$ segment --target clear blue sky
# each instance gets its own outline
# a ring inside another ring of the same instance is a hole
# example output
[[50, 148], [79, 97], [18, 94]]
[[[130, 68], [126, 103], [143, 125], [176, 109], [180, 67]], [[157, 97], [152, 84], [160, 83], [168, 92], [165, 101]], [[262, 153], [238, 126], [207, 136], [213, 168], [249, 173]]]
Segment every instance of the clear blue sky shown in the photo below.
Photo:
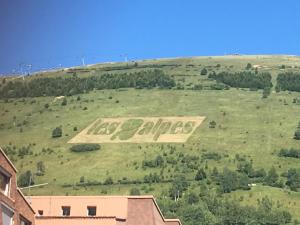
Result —
[[83, 55], [87, 64], [98, 62], [123, 60], [122, 54], [127, 54], [130, 60], [152, 58], [203, 55], [222, 55], [226, 53], [259, 54], [300, 54], [300, 0], [287, 0], [283, 1], [275, 0], [270, 1], [256, 0], [192, 0], [188, 1], [178, 0], [58, 0], [0, 0], [0, 73], [10, 73], [14, 69], [18, 71], [23, 65], [32, 64], [32, 70], [62, 66], [79, 65]]

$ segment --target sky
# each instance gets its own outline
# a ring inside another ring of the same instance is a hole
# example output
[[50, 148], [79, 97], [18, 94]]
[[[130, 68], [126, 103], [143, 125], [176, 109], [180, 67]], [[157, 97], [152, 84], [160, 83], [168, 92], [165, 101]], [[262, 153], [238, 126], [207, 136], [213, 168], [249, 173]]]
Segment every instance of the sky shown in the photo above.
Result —
[[51, 0], [0, 0], [0, 74], [22, 73], [55, 68], [81, 65], [84, 58], [84, 64], [91, 64], [99, 62], [124, 61], [126, 55], [129, 60], [136, 60], [156, 58], [188, 56], [210, 56], [236, 53], [245, 54], [279, 54], [300, 55], [300, 12], [300, 0], [265, 0], [184, 0]]

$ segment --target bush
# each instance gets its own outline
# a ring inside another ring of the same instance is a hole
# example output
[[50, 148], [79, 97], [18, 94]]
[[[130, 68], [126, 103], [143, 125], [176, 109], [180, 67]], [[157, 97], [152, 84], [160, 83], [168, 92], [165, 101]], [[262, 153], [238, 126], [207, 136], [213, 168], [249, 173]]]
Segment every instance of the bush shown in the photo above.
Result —
[[294, 139], [299, 140], [300, 140], [300, 130], [297, 130], [294, 135]]
[[26, 187], [34, 184], [33, 175], [31, 171], [29, 170], [24, 173], [20, 174], [20, 175], [18, 179], [18, 186], [22, 187]]
[[70, 149], [71, 151], [76, 152], [82, 152], [93, 151], [98, 150], [102, 147], [98, 144], [81, 144], [77, 145], [73, 145]]
[[112, 178], [110, 177], [109, 177], [104, 181], [104, 185], [112, 185], [114, 183]]
[[66, 106], [67, 104], [67, 100], [68, 99], [64, 98], [61, 104], [62, 106]]
[[134, 195], [135, 196], [140, 195], [140, 190], [137, 188], [132, 188], [130, 191], [130, 195]]
[[202, 69], [200, 74], [203, 75], [207, 75], [208, 72], [206, 68], [204, 68]]
[[62, 129], [60, 127], [56, 127], [52, 132], [52, 138], [57, 138], [62, 136]]

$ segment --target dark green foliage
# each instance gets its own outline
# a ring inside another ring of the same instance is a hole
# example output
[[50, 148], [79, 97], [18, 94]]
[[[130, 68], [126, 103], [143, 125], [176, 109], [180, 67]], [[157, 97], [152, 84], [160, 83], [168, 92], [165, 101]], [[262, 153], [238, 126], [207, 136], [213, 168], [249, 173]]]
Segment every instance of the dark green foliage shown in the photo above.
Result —
[[52, 132], [52, 138], [57, 138], [62, 136], [62, 128], [58, 127], [56, 127]]
[[195, 192], [193, 192], [189, 193], [186, 197], [186, 199], [187, 203], [191, 205], [191, 204], [195, 204], [199, 202], [200, 198], [199, 197]]
[[158, 174], [156, 173], [152, 174], [151, 172], [149, 175], [145, 175], [144, 178], [144, 182], [147, 183], [159, 183], [161, 180]]
[[216, 224], [217, 221], [214, 215], [209, 211], [207, 207], [205, 207], [202, 205], [187, 205], [183, 207], [181, 211], [182, 216], [182, 220], [186, 222], [183, 224], [190, 225], [207, 225]]
[[300, 187], [300, 169], [296, 169], [292, 168], [294, 169], [289, 169], [287, 175], [287, 180], [286, 185], [287, 185], [292, 189], [290, 190], [297, 191]]
[[214, 79], [218, 81], [228, 85], [232, 87], [249, 88], [264, 89], [262, 88], [268, 87], [272, 87], [271, 78], [271, 74], [269, 73], [263, 73], [257, 74], [250, 72], [245, 71], [243, 72], [238, 72], [234, 73], [226, 72], [222, 72], [217, 74], [213, 73], [209, 75], [209, 78]]
[[202, 69], [200, 74], [203, 75], [207, 75], [208, 72], [206, 68], [204, 68]]
[[287, 157], [300, 158], [300, 149], [296, 149], [290, 148], [292, 149], [281, 149], [278, 155], [281, 157]]
[[298, 131], [295, 131], [294, 136], [295, 141], [296, 140], [300, 140], [300, 130], [296, 130]]
[[37, 164], [37, 170], [36, 175], [41, 176], [43, 176], [45, 173], [45, 166], [43, 162], [44, 161], [39, 161]]
[[48, 109], [49, 108], [49, 104], [47, 102], [44, 106], [45, 109]]
[[153, 168], [158, 167], [162, 167], [164, 164], [164, 160], [162, 156], [160, 155], [159, 155], [153, 160], [143, 160], [142, 165], [142, 167], [151, 167]]
[[130, 191], [130, 195], [132, 196], [136, 196], [140, 195], [140, 190], [139, 189], [134, 187], [135, 188], [131, 188]]
[[108, 179], [107, 177], [103, 184], [106, 185], [112, 185], [114, 183], [112, 177], [108, 177]]
[[173, 181], [170, 189], [169, 190], [170, 197], [180, 198], [182, 195], [184, 191], [186, 191], [189, 185], [188, 181], [186, 180], [185, 176], [181, 175], [177, 176], [176, 176]]
[[83, 78], [79, 78], [76, 76], [66, 78], [58, 77], [46, 77], [31, 79], [24, 82], [18, 81], [9, 81], [0, 91], [0, 97], [3, 98], [28, 97], [51, 96], [69, 96], [82, 93], [96, 89], [100, 90], [105, 89], [132, 88], [153, 88], [157, 87], [162, 88], [170, 88], [175, 86], [175, 82], [174, 79], [164, 73], [163, 71], [155, 69], [156, 70], [149, 70], [132, 73], [107, 74], [91, 76]]
[[242, 173], [245, 173], [248, 177], [251, 173], [252, 175], [253, 170], [252, 163], [247, 161], [241, 161], [243, 162], [239, 162], [237, 165], [237, 170]]
[[216, 126], [216, 122], [214, 121], [210, 121], [209, 124], [209, 128], [215, 128]]
[[262, 98], [266, 98], [271, 94], [271, 90], [270, 87], [265, 87], [263, 90], [263, 94]]
[[67, 104], [67, 99], [65, 98], [63, 98], [63, 100], [61, 104], [62, 106], [66, 106]]
[[80, 181], [78, 182], [83, 183], [85, 182], [85, 178], [86, 177], [82, 176], [80, 177]]
[[195, 177], [195, 180], [198, 181], [205, 179], [206, 179], [207, 176], [206, 175], [205, 170], [204, 172], [203, 168], [202, 168], [198, 170]]
[[252, 68], [252, 64], [250, 63], [249, 63], [246, 65], [246, 69], [249, 70]]
[[33, 175], [31, 171], [29, 170], [24, 173], [22, 173], [19, 175], [18, 182], [18, 186], [22, 187], [26, 187], [34, 184]]
[[267, 185], [275, 187], [278, 185], [277, 183], [279, 176], [277, 173], [275, 168], [273, 166], [269, 171], [267, 175], [264, 180], [264, 183]]
[[213, 160], [217, 161], [221, 159], [222, 157], [219, 153], [213, 152], [209, 152], [207, 153], [203, 153], [201, 157], [203, 161], [204, 160], [209, 160], [207, 159], [212, 160]]
[[278, 90], [287, 91], [285, 90], [291, 91], [295, 91], [300, 92], [300, 73], [288, 72], [286, 73], [284, 73], [278, 74], [277, 79], [277, 86], [276, 86]]
[[71, 147], [70, 148], [71, 151], [76, 152], [80, 152], [95, 151], [100, 149], [102, 147], [98, 144], [77, 144], [79, 145], [74, 145]]
[[250, 189], [248, 185], [250, 182], [249, 183], [249, 178], [244, 174], [240, 174], [234, 171], [232, 171], [226, 168], [224, 168], [223, 173], [219, 175], [219, 181], [222, 194], [223, 193], [229, 193], [232, 191], [240, 189], [244, 190], [248, 190]]

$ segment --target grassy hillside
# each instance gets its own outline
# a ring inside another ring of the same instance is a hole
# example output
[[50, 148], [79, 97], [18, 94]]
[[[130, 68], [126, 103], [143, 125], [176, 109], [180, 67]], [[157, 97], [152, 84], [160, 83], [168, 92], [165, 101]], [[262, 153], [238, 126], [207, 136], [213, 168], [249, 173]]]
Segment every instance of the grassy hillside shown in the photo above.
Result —
[[[281, 148], [291, 148], [300, 149], [300, 141], [292, 138], [300, 120], [300, 104], [295, 103], [293, 99], [300, 99], [300, 92], [276, 92], [272, 89], [270, 96], [262, 99], [262, 90], [252, 91], [248, 89], [232, 88], [228, 90], [212, 90], [208, 87], [217, 82], [199, 74], [204, 67], [209, 71], [243, 71], [248, 63], [252, 64], [252, 71], [271, 72], [273, 85], [275, 87], [277, 74], [284, 71], [300, 72], [300, 58], [289, 56], [228, 56], [224, 57], [200, 57], [152, 60], [138, 62], [94, 65], [89, 67], [50, 72], [30, 76], [24, 79], [33, 79], [37, 77], [70, 76], [75, 73], [80, 77], [85, 77], [108, 73], [131, 72], [159, 68], [174, 78], [177, 84], [181, 83], [184, 89], [138, 89], [94, 90], [88, 93], [66, 97], [68, 103], [62, 107], [62, 99], [48, 96], [44, 97], [9, 99], [0, 100], [1, 115], [0, 120], [0, 145], [4, 147], [9, 146], [16, 149], [30, 145], [31, 153], [20, 156], [16, 153], [12, 158], [20, 173], [30, 170], [35, 173], [37, 162], [42, 161], [45, 166], [45, 175], [35, 177], [35, 183], [48, 183], [48, 185], [38, 188], [32, 188], [30, 192], [37, 195], [54, 194], [58, 195], [127, 194], [132, 187], [138, 187], [142, 193], [153, 194], [159, 198], [166, 195], [172, 180], [179, 174], [183, 174], [192, 182], [188, 192], [199, 190], [199, 183], [193, 180], [197, 171], [179, 160], [184, 155], [200, 157], [193, 163], [199, 168], [203, 168], [210, 174], [215, 166], [220, 172], [225, 166], [236, 171], [239, 157], [252, 162], [254, 169], [264, 168], [267, 172], [273, 166], [279, 175], [291, 168], [300, 168], [299, 158], [287, 158], [277, 156]], [[206, 116], [205, 120], [185, 144], [166, 144], [154, 143], [132, 144], [128, 143], [112, 144], [101, 144], [101, 150], [92, 152], [76, 153], [70, 151], [68, 141], [98, 118], [105, 117], [129, 117], [131, 116]], [[300, 219], [300, 193], [289, 190], [288, 187], [280, 188], [259, 185], [250, 191], [237, 191], [224, 195], [230, 198], [237, 199], [244, 204], [256, 205], [258, 199], [267, 195], [289, 210], [296, 219]], [[117, 180], [141, 180], [150, 173], [156, 173], [164, 177], [164, 182], [157, 184], [123, 184]], [[164, 167], [151, 168], [142, 166], [143, 160], [152, 160], [159, 155], [163, 156], [165, 160], [169, 157], [174, 158], [177, 164], [166, 163]], [[60, 138], [51, 138], [52, 129], [61, 126], [64, 135]], [[96, 185], [76, 186], [84, 176], [84, 183], [93, 181]], [[217, 153], [219, 159], [210, 159], [203, 156], [208, 153]], [[111, 185], [101, 185], [109, 176], [115, 182]], [[216, 128], [209, 128], [211, 120], [216, 122]], [[196, 84], [202, 84], [202, 90], [194, 90]], [[280, 176], [281, 181], [286, 182], [286, 177]], [[214, 184], [208, 184], [214, 189]]]

